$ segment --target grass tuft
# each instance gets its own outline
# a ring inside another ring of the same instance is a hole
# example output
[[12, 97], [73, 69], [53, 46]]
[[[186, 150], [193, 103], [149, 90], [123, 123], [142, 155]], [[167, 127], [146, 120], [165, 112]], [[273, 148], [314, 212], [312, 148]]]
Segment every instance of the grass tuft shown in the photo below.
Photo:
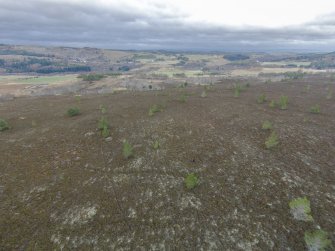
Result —
[[309, 110], [311, 112], [309, 113], [318, 114], [320, 113], [320, 106], [316, 104], [317, 105], [315, 105], [311, 107], [310, 108]]
[[269, 104], [270, 109], [271, 108], [275, 108], [276, 107], [276, 103], [275, 100], [272, 100]]
[[278, 145], [279, 144], [278, 137], [276, 133], [276, 132], [273, 131], [270, 136], [269, 136], [265, 142], [265, 145], [267, 149], [270, 149]]
[[153, 144], [153, 149], [158, 150], [160, 147], [160, 143], [157, 139]]
[[149, 116], [152, 116], [156, 113], [161, 111], [161, 107], [160, 106], [155, 104], [156, 105], [152, 105], [149, 109]]
[[179, 99], [180, 102], [185, 103], [186, 102], [188, 97], [187, 94], [182, 94]]
[[286, 110], [288, 105], [288, 97], [283, 95], [280, 97], [279, 104], [279, 106], [281, 110]]
[[129, 159], [129, 158], [133, 157], [134, 153], [133, 152], [133, 148], [126, 140], [123, 144], [123, 155], [125, 159]]
[[80, 115], [80, 111], [79, 108], [75, 107], [71, 107], [73, 108], [69, 108], [67, 112], [67, 115], [71, 117]]
[[0, 131], [4, 131], [9, 129], [10, 128], [8, 122], [6, 120], [2, 119], [0, 119]]
[[257, 101], [257, 103], [261, 104], [266, 102], [267, 101], [266, 96], [265, 94], [260, 94], [262, 95], [258, 96]]
[[197, 174], [192, 173], [190, 174], [188, 174], [185, 179], [185, 184], [187, 189], [192, 189], [196, 186], [197, 186], [199, 181], [197, 176], [195, 175]]
[[268, 130], [272, 129], [272, 123], [269, 121], [264, 121], [262, 125], [262, 129], [264, 130]]

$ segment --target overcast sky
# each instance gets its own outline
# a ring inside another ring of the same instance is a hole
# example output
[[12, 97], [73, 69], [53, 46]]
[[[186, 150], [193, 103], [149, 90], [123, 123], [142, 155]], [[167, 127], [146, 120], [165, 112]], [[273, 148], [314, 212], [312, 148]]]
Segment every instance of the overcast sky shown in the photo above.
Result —
[[171, 50], [245, 51], [294, 50], [321, 51], [335, 51], [335, 0], [183, 0], [0, 0], [0, 43], [17, 44], [56, 45], [82, 47], [86, 46], [104, 48], [150, 50], [162, 49]]

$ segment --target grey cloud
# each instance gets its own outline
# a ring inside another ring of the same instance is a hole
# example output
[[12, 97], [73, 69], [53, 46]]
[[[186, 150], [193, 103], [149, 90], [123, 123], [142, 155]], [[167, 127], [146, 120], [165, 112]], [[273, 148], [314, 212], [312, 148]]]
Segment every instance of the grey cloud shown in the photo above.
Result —
[[308, 49], [327, 50], [335, 47], [335, 18], [331, 15], [320, 17], [312, 22], [298, 26], [275, 29], [269, 29], [254, 27], [246, 27], [234, 28], [226, 26], [216, 26], [200, 23], [189, 23], [186, 15], [165, 5], [152, 4], [149, 11], [143, 12], [125, 5], [121, 5], [108, 7], [99, 5], [92, 2], [79, 4], [74, 2], [33, 0], [20, 2], [16, 0], [8, 1], [0, 1], [0, 43], [59, 45], [72, 46], [86, 46], [125, 49], [172, 49], [191, 50], [195, 49], [206, 50], [252, 50], [299, 49], [304, 48]]

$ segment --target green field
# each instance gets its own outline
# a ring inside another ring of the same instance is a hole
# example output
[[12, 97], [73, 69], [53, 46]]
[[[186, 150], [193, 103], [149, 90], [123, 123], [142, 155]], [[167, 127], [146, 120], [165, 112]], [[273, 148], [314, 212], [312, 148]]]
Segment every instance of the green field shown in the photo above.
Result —
[[53, 84], [67, 82], [74, 81], [78, 78], [76, 74], [70, 74], [72, 75], [67, 75], [47, 76], [26, 76], [28, 75], [14, 76], [10, 75], [4, 76], [0, 76], [0, 83], [7, 84], [7, 83], [14, 84], [30, 84], [34, 85]]

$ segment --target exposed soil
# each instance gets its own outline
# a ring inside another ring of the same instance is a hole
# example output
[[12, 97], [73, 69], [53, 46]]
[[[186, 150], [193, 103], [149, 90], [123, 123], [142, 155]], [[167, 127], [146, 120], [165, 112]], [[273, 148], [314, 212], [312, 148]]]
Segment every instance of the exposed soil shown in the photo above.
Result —
[[[320, 228], [328, 232], [334, 244], [335, 241], [335, 99], [326, 99], [327, 87], [335, 91], [335, 86], [326, 79], [309, 79], [296, 81], [265, 84], [253, 83], [235, 99], [231, 87], [233, 82], [228, 80], [211, 88], [206, 98], [200, 98], [203, 87], [169, 88], [163, 91], [131, 92], [83, 96], [79, 99], [72, 96], [55, 96], [18, 98], [0, 103], [0, 118], [6, 119], [13, 128], [0, 133], [0, 250], [230, 250], [305, 250], [304, 231]], [[290, 213], [289, 203], [292, 199], [304, 196], [310, 200], [314, 222], [296, 221]], [[270, 108], [268, 104], [258, 104], [255, 99], [264, 92], [269, 100], [279, 100], [281, 94], [289, 96], [288, 110]], [[279, 145], [271, 150], [265, 149], [264, 142], [271, 132], [260, 129], [264, 120], [271, 121], [280, 141]], [[105, 140], [96, 129], [101, 116], [100, 105], [107, 107], [106, 116], [111, 126], [111, 139]], [[184, 179], [187, 174], [195, 172], [201, 181], [192, 191], [185, 188]], [[128, 160], [122, 157], [122, 140], [126, 140], [134, 146], [134, 157]], [[152, 104], [163, 104], [165, 108], [150, 118], [147, 114]], [[71, 118], [66, 116], [67, 108], [78, 106], [83, 114]], [[320, 114], [308, 113], [309, 107], [318, 103], [322, 109]], [[185, 103], [178, 101], [181, 93], [191, 94]], [[159, 150], [153, 150], [152, 143], [158, 139], [161, 146]], [[310, 90], [303, 92], [307, 84], [311, 85]]]

